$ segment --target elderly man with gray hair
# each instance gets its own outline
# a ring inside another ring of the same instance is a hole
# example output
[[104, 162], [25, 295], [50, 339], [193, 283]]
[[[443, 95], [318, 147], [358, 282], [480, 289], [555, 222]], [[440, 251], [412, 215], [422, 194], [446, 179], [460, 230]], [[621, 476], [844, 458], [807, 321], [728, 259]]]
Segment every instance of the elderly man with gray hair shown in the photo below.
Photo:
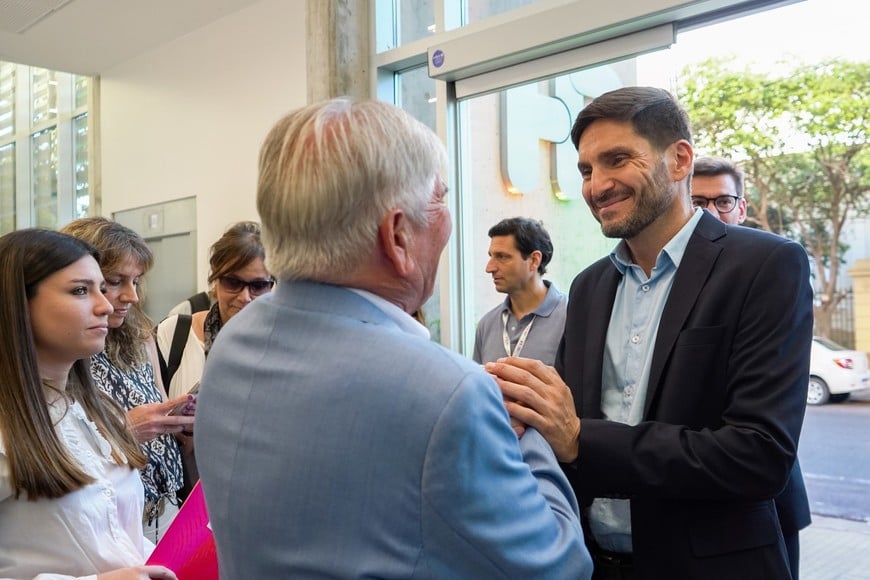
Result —
[[575, 497], [547, 442], [533, 429], [518, 442], [494, 380], [479, 366], [431, 341], [425, 328], [410, 316], [432, 294], [439, 258], [452, 229], [445, 180], [446, 151], [434, 133], [403, 111], [383, 102], [336, 99], [304, 107], [278, 121], [261, 148], [258, 201], [268, 268], [279, 280], [275, 292], [252, 303], [228, 323], [215, 342], [203, 376], [196, 435], [203, 488], [215, 535], [222, 578], [590, 578], [592, 561], [584, 546]]

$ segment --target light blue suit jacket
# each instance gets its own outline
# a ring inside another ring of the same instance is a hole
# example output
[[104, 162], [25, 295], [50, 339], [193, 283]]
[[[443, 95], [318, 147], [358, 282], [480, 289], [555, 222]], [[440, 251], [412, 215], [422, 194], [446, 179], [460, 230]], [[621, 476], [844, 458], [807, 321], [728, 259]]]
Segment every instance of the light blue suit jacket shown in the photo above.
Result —
[[312, 283], [283, 281], [270, 296], [258, 299], [230, 321], [220, 333], [207, 361], [197, 410], [196, 451], [205, 496], [217, 544], [222, 579], [261, 578], [451, 578], [474, 579], [515, 578], [590, 578], [592, 567], [578, 520], [576, 500], [548, 445], [536, 431], [528, 431], [519, 443], [511, 428], [497, 384], [477, 365], [421, 337], [406, 332], [368, 299], [346, 289]]

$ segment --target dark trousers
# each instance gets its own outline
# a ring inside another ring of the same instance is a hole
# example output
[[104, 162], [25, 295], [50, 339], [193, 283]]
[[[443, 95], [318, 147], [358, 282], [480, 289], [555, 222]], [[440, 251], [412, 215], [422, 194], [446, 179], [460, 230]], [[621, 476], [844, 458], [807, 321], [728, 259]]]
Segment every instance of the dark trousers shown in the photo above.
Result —
[[[594, 564], [592, 580], [635, 580], [635, 569], [632, 555], [605, 551], [596, 547], [590, 550]], [[792, 580], [799, 580], [799, 534], [795, 533], [784, 537], [787, 550], [788, 560]]]
[[797, 531], [792, 534], [786, 535], [784, 537], [790, 571], [791, 571], [792, 580], [798, 580], [799, 576], [799, 534]]
[[592, 580], [634, 580], [635, 576], [635, 572], [633, 558], [631, 554], [609, 552], [596, 548], [590, 552], [593, 560], [594, 566]]

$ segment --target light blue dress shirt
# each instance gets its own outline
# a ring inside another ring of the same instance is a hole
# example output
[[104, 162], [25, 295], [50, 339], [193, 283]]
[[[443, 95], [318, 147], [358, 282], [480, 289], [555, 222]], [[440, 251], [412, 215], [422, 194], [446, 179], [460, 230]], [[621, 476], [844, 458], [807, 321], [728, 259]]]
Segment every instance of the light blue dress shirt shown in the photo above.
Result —
[[[691, 236], [701, 216], [701, 210], [697, 210], [686, 224], [662, 249], [649, 276], [632, 259], [626, 243], [621, 241], [610, 255], [611, 259], [623, 277], [617, 288], [607, 336], [603, 365], [601, 408], [605, 419], [635, 426], [642, 420], [647, 391], [652, 358], [659, 324], [676, 272]], [[589, 515], [590, 528], [597, 542], [603, 549], [616, 552], [632, 552], [630, 509], [629, 499], [600, 498], [593, 501]]]

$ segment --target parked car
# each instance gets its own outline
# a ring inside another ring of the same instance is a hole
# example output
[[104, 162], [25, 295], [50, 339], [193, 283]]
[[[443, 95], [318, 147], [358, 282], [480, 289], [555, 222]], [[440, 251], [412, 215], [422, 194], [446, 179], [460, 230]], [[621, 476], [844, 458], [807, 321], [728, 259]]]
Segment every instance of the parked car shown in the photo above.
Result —
[[808, 405], [821, 405], [829, 402], [839, 402], [847, 400], [852, 392], [870, 388], [870, 369], [868, 369], [868, 358], [866, 352], [850, 350], [826, 338], [814, 336], [811, 351], [810, 374], [807, 402]]

